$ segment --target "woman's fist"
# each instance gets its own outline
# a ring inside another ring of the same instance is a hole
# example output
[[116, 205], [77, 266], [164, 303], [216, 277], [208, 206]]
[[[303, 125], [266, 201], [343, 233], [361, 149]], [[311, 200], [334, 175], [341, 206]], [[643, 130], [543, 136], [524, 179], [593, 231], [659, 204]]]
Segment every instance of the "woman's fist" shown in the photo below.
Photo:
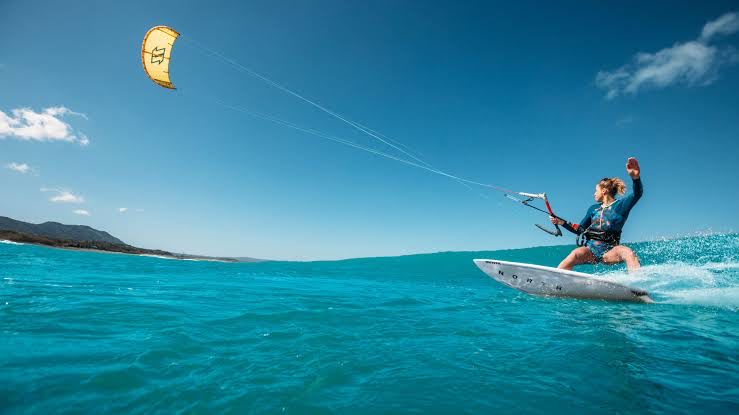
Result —
[[636, 158], [630, 157], [627, 161], [626, 168], [627, 172], [631, 178], [635, 180], [640, 178], [640, 168], [638, 162]]

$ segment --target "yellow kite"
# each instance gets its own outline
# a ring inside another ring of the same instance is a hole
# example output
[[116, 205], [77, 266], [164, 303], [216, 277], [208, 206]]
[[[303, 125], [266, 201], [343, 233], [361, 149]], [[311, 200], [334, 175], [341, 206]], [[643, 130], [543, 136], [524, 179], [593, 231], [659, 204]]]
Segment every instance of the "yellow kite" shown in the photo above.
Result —
[[167, 26], [155, 26], [148, 31], [144, 38], [142, 46], [142, 62], [146, 73], [151, 80], [163, 87], [171, 89], [176, 89], [169, 78], [169, 66], [172, 48], [175, 41], [180, 34]]

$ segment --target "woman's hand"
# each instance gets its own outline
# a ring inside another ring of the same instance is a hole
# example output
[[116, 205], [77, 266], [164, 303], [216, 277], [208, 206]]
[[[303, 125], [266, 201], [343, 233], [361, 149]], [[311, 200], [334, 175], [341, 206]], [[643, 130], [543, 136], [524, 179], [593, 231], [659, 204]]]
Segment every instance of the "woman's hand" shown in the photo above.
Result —
[[550, 216], [550, 220], [552, 224], [558, 225], [562, 225], [566, 222], [564, 220]]
[[627, 172], [632, 179], [636, 180], [640, 178], [640, 168], [638, 162], [636, 158], [630, 157], [627, 161], [626, 168]]

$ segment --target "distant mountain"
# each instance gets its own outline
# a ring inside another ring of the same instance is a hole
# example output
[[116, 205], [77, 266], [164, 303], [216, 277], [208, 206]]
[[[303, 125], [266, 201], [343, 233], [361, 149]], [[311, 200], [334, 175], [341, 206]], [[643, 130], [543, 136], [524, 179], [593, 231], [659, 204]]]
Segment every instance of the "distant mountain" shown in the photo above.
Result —
[[126, 245], [124, 242], [103, 231], [97, 230], [91, 227], [82, 225], [66, 225], [56, 222], [47, 222], [39, 224], [33, 224], [16, 220], [6, 217], [0, 216], [0, 230], [11, 231], [50, 238], [60, 240], [102, 242], [121, 245]]
[[261, 262], [265, 260], [244, 257], [238, 258], [216, 257], [178, 253], [172, 253], [167, 251], [134, 247], [125, 243], [106, 232], [94, 229], [88, 226], [76, 225], [66, 225], [55, 222], [47, 222], [40, 224], [32, 224], [0, 216], [0, 240], [7, 240], [22, 243], [37, 244], [62, 248], [92, 250], [141, 255], [160, 256], [178, 259], [186, 259], [208, 261], [235, 262]]
[[270, 260], [259, 259], [250, 257], [231, 257], [234, 259], [238, 261], [239, 262], [269, 262]]

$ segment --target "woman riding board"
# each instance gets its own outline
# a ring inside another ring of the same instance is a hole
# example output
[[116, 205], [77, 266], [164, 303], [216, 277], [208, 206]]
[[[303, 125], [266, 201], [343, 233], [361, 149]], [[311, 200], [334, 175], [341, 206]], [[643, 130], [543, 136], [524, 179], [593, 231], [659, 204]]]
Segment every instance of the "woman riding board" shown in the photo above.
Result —
[[571, 224], [559, 218], [550, 216], [551, 223], [561, 225], [571, 232], [578, 235], [578, 242], [582, 241], [583, 245], [575, 249], [559, 264], [558, 268], [570, 270], [576, 265], [601, 262], [607, 264], [613, 264], [625, 262], [629, 271], [637, 270], [640, 266], [638, 258], [631, 249], [620, 244], [621, 231], [632, 208], [641, 197], [643, 192], [640, 176], [640, 168], [637, 160], [633, 157], [628, 159], [626, 169], [633, 182], [633, 193], [616, 200], [616, 195], [625, 193], [626, 187], [622, 180], [618, 178], [604, 178], [595, 187], [594, 198], [598, 203], [590, 207], [584, 219], [579, 224]]

